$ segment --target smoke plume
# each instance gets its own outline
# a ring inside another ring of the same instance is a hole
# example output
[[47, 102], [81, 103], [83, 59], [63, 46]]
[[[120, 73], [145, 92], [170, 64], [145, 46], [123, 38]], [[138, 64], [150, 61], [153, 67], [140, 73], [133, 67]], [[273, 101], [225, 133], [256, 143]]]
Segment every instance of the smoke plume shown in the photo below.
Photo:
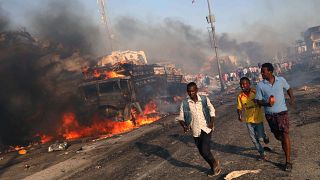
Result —
[[34, 31], [34, 33], [40, 36], [40, 38], [48, 40], [55, 43], [60, 44], [65, 48], [72, 50], [78, 49], [82, 52], [88, 53], [92, 53], [100, 44], [99, 29], [95, 20], [91, 19], [90, 16], [85, 13], [85, 8], [79, 2], [75, 1], [51, 0], [46, 4], [41, 7], [41, 10], [35, 11], [30, 12], [31, 16], [30, 22]]
[[24, 145], [34, 139], [38, 133], [46, 134], [55, 131], [60, 123], [62, 114], [69, 111], [76, 112], [80, 112], [81, 104], [77, 87], [81, 80], [81, 67], [89, 64], [93, 58], [90, 54], [93, 50], [91, 42], [92, 38], [91, 33], [95, 33], [99, 29], [88, 21], [84, 21], [80, 14], [82, 7], [75, 3], [59, 1], [51, 1], [45, 7], [42, 12], [34, 12], [30, 20], [36, 30], [37, 38], [35, 38], [28, 32], [24, 29], [18, 30], [10, 30], [6, 27], [10, 20], [1, 15], [0, 18], [1, 25], [0, 32], [0, 57], [1, 61], [0, 68], [0, 82], [1, 86], [0, 91], [0, 117], [1, 121], [0, 132], [0, 150], [2, 145]]
[[6, 30], [9, 24], [9, 19], [6, 14], [6, 11], [4, 11], [0, 3], [0, 32]]

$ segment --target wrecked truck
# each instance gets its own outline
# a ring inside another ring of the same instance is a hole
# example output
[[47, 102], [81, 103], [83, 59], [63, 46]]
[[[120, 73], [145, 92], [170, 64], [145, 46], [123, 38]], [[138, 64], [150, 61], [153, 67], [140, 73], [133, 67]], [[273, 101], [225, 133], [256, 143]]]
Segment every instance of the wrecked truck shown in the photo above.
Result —
[[174, 98], [183, 96], [185, 92], [186, 83], [183, 83], [183, 79], [182, 75], [170, 74], [163, 65], [151, 64], [142, 64], [118, 63], [113, 65], [109, 65], [91, 68], [87, 68], [84, 72], [83, 70], [84, 79], [79, 88], [86, 106], [91, 111], [97, 111], [101, 115], [116, 121], [132, 120], [134, 123], [137, 116], [142, 113], [142, 109], [149, 101], [174, 101]]

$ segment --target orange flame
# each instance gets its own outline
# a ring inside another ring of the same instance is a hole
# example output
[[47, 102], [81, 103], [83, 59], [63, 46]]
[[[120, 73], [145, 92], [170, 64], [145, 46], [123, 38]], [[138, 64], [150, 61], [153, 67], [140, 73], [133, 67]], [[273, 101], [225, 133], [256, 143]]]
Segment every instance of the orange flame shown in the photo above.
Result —
[[[63, 114], [61, 127], [58, 130], [58, 134], [68, 140], [91, 136], [99, 136], [99, 139], [110, 137], [114, 135], [124, 133], [140, 127], [144, 125], [149, 124], [156, 121], [160, 119], [155, 102], [151, 100], [144, 108], [143, 114], [137, 116], [137, 119], [135, 120], [135, 124], [130, 120], [122, 122], [117, 122], [110, 120], [102, 120], [95, 116], [93, 122], [90, 126], [81, 126], [77, 120], [74, 113], [70, 112]], [[27, 150], [25, 149], [37, 144], [36, 142], [25, 147], [21, 146], [10, 147], [6, 152], [18, 151], [19, 154], [26, 154]], [[53, 140], [55, 137], [48, 135], [42, 134], [34, 135], [41, 138], [40, 142], [43, 144]], [[147, 117], [152, 114], [153, 117]]]
[[59, 130], [59, 135], [63, 136], [67, 140], [71, 139], [75, 139], [83, 137], [94, 136], [101, 136], [101, 134], [107, 134], [108, 137], [130, 131], [143, 125], [149, 124], [160, 119], [160, 116], [149, 117], [145, 116], [152, 113], [157, 113], [156, 105], [152, 100], [145, 106], [144, 115], [137, 116], [136, 122], [136, 126], [132, 121], [128, 120], [123, 122], [117, 122], [110, 120], [102, 120], [96, 117], [94, 118], [93, 123], [89, 126], [85, 127], [80, 125], [76, 119], [75, 114], [70, 112], [64, 114], [62, 120], [62, 125]]
[[100, 76], [100, 72], [96, 69], [94, 69], [93, 72], [93, 76], [97, 78], [101, 77]]
[[36, 135], [38, 136], [42, 139], [40, 141], [42, 145], [43, 144], [44, 144], [53, 140], [55, 138], [52, 136], [46, 135], [42, 134], [44, 135]]
[[23, 149], [22, 149], [18, 151], [18, 154], [23, 155], [27, 153], [27, 150]]
[[147, 105], [146, 105], [144, 109], [144, 113], [145, 115], [155, 113], [159, 113], [157, 111], [157, 107], [155, 102], [152, 100], [151, 99]]
[[105, 72], [106, 78], [106, 79], [110, 78], [125, 77], [124, 75], [116, 73], [117, 72], [111, 71], [107, 71]]

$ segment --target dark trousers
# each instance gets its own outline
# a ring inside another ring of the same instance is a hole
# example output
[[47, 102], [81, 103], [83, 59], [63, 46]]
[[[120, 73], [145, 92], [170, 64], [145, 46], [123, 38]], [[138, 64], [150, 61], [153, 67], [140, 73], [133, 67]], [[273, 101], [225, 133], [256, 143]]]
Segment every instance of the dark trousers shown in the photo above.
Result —
[[195, 143], [200, 153], [200, 154], [206, 161], [210, 166], [213, 171], [214, 168], [215, 160], [211, 152], [210, 151], [211, 138], [212, 132], [211, 132], [208, 134], [203, 131], [201, 131], [200, 137], [194, 137]]

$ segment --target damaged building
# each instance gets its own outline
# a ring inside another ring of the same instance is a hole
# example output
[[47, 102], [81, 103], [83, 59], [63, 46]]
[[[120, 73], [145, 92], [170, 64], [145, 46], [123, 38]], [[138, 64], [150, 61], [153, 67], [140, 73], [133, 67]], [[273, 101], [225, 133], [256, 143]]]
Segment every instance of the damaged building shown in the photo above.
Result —
[[297, 59], [301, 61], [306, 61], [315, 62], [319, 60], [320, 58], [320, 26], [314, 26], [316, 27], [311, 27], [306, 30], [303, 34], [303, 36], [304, 40], [300, 40], [296, 41], [296, 45], [295, 46], [296, 51]]

